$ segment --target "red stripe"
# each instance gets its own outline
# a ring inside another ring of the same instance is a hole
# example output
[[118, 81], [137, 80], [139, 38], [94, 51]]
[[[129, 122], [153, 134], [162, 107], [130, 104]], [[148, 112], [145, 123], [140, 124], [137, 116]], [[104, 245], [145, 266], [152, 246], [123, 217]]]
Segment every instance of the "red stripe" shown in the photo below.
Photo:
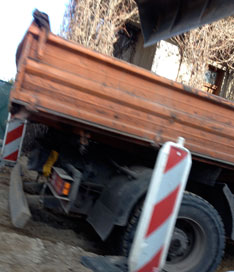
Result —
[[173, 211], [174, 206], [176, 199], [180, 186], [179, 184], [178, 187], [173, 191], [166, 197], [154, 206], [154, 208], [148, 230], [145, 237], [147, 237], [153, 232], [161, 225], [166, 221]]
[[18, 150], [16, 150], [16, 151], [12, 153], [6, 157], [2, 158], [5, 160], [7, 160], [16, 161], [18, 156]]
[[64, 182], [62, 178], [56, 173], [55, 181], [54, 185], [55, 191], [56, 189], [57, 194], [61, 195], [62, 193], [62, 191], [64, 187]]
[[170, 169], [176, 165], [181, 161], [187, 156], [187, 152], [176, 147], [172, 146], [171, 145], [170, 150], [169, 157], [164, 172], [165, 173], [170, 170]]
[[5, 145], [6, 145], [11, 142], [17, 139], [18, 137], [19, 139], [22, 135], [24, 125], [23, 124], [21, 125], [8, 133], [6, 139]]
[[160, 248], [160, 249], [154, 257], [143, 267], [139, 270], [136, 272], [152, 272], [159, 271], [155, 269], [159, 268], [160, 260], [161, 254], [162, 256], [163, 247]]

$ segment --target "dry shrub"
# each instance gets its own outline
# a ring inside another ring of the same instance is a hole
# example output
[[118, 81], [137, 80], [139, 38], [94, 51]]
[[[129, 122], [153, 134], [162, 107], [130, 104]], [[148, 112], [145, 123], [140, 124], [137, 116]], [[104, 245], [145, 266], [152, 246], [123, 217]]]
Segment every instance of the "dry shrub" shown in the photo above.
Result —
[[114, 45], [117, 39], [120, 29], [124, 28], [124, 24], [129, 20], [137, 18], [138, 11], [134, 0], [94, 0], [70, 0], [69, 4], [66, 11], [64, 19], [62, 34], [65, 38], [74, 41], [87, 47], [107, 55], [113, 55]]
[[202, 26], [180, 36], [175, 37], [174, 39], [179, 46], [182, 56], [187, 60], [189, 64], [193, 66], [192, 74], [190, 82], [190, 85], [197, 88], [201, 88], [203, 86], [204, 76], [208, 64], [220, 65], [228, 70], [234, 70], [234, 17], [228, 17], [228, 18], [220, 20], [216, 22]]

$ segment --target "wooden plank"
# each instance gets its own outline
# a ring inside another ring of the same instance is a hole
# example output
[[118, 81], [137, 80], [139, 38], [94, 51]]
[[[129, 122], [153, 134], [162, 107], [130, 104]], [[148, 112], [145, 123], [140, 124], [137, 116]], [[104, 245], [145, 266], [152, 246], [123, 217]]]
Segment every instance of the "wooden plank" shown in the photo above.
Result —
[[195, 154], [234, 165], [234, 121], [233, 117], [234, 103], [230, 101], [197, 90], [191, 89], [182, 85], [155, 75], [145, 70], [116, 59], [99, 54], [74, 43], [69, 42], [52, 34], [49, 35], [40, 58], [36, 55], [39, 32], [35, 26], [31, 26], [29, 31], [33, 36], [31, 43], [31, 49], [28, 59], [22, 83], [16, 82], [18, 89], [14, 89], [11, 94], [11, 100], [20, 104], [29, 105], [36, 115], [52, 115], [76, 122], [87, 126], [87, 130], [93, 127], [101, 134], [105, 131], [118, 135], [125, 136], [129, 139], [139, 139], [148, 144], [154, 143], [159, 146], [168, 140], [175, 141], [179, 135], [186, 139], [186, 146]]

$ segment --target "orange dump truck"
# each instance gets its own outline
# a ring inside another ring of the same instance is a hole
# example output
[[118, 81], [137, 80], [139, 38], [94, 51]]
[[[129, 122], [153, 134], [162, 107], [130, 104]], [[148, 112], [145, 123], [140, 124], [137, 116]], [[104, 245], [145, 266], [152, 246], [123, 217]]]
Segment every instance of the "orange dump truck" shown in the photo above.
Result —
[[[97, 53], [53, 34], [47, 29], [33, 22], [26, 34], [17, 52], [18, 75], [10, 97], [12, 115], [16, 117], [27, 118], [29, 122], [41, 123], [48, 126], [48, 131], [39, 139], [30, 159], [29, 167], [49, 177], [47, 183], [36, 183], [46, 207], [57, 206], [66, 213], [83, 215], [103, 240], [112, 235], [119, 233], [118, 246], [123, 254], [127, 255], [133, 238], [141, 208], [151, 176], [158, 150], [162, 144], [169, 140], [176, 141], [178, 136], [185, 137], [186, 145], [193, 155], [193, 163], [186, 190], [172, 239], [165, 270], [171, 272], [213, 272], [221, 261], [225, 245], [225, 236], [234, 239], [234, 120], [234, 103], [219, 97], [190, 88], [158, 76], [145, 70], [120, 60]], [[20, 178], [15, 176], [20, 169], [16, 167], [11, 177], [21, 183]]]

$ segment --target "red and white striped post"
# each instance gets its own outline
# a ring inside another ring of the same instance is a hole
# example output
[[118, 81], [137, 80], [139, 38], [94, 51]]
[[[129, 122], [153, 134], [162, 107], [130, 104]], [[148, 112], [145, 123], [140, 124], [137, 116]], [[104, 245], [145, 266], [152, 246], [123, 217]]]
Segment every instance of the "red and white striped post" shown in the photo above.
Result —
[[8, 120], [5, 132], [2, 149], [1, 152], [1, 159], [3, 162], [10, 163], [16, 163], [20, 155], [24, 136], [26, 128], [26, 121], [19, 120], [17, 119], [13, 119], [11, 118], [11, 114], [9, 112], [8, 119]]
[[171, 238], [187, 180], [190, 170], [192, 161], [190, 151], [183, 147], [184, 139], [179, 137], [178, 143], [168, 142], [164, 144], [159, 153], [143, 208], [139, 221], [128, 261], [129, 269], [130, 272], [159, 272], [164, 266]]

